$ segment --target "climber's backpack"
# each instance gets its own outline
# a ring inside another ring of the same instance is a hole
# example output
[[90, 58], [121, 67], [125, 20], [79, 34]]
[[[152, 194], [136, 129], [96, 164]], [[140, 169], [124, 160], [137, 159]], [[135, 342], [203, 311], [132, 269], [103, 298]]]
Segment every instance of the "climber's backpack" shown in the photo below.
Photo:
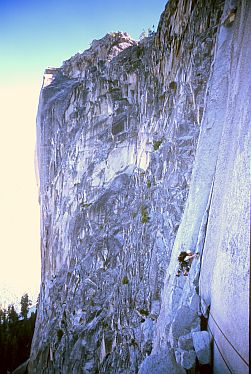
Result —
[[185, 259], [187, 256], [187, 252], [183, 251], [181, 252], [180, 253], [178, 257], [178, 261], [181, 263], [185, 263], [184, 262], [186, 263]]

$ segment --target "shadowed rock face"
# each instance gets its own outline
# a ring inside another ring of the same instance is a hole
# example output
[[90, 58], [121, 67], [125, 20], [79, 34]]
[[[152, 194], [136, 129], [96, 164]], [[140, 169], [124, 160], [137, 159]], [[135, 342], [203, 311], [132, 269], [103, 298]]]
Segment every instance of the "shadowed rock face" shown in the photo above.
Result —
[[[207, 84], [212, 65], [217, 30], [223, 7], [216, 2], [182, 0], [169, 2], [160, 19], [156, 35], [136, 43], [125, 33], [107, 34], [103, 39], [93, 42], [90, 49], [74, 56], [57, 69], [47, 69], [39, 105], [37, 127], [37, 150], [40, 180], [42, 277], [39, 308], [28, 373], [136, 373], [145, 357], [153, 353], [140, 369], [143, 374], [156, 367], [166, 371], [168, 366], [178, 373], [185, 372], [181, 366], [193, 365], [196, 355], [189, 342], [187, 350], [180, 347], [183, 336], [192, 342], [191, 331], [200, 330], [199, 309], [200, 299], [194, 286], [189, 288], [188, 280], [180, 278], [178, 284], [174, 278], [178, 246], [173, 247], [182, 218], [187, 199], [203, 112]], [[190, 272], [198, 284], [199, 266]], [[194, 239], [178, 243], [191, 247], [197, 243]], [[199, 226], [203, 220], [203, 213], [198, 219]], [[181, 322], [185, 310], [187, 318]], [[163, 292], [164, 281], [167, 297]], [[207, 205], [201, 210], [208, 212]], [[169, 359], [163, 363], [165, 355]]]

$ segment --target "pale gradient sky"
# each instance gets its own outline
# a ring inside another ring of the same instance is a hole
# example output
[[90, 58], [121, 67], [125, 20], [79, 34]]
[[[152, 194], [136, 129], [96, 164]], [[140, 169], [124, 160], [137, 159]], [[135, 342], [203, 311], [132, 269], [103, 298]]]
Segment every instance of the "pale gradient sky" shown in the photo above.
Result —
[[44, 69], [49, 66], [60, 66], [62, 62], [79, 51], [87, 49], [92, 40], [102, 38], [107, 32], [118, 31], [127, 31], [133, 38], [138, 39], [141, 32], [154, 24], [156, 29], [161, 14], [167, 1], [163, 0], [128, 0], [122, 3], [115, 0], [36, 0], [0, 0], [0, 49], [1, 53], [0, 64], [0, 123], [1, 127], [0, 148], [0, 168], [1, 172], [0, 193], [0, 303], [3, 285], [16, 293], [19, 298], [25, 291], [32, 295], [38, 293], [40, 278], [40, 259], [39, 216], [38, 195], [35, 178], [34, 165], [35, 137], [35, 121], [39, 94]]

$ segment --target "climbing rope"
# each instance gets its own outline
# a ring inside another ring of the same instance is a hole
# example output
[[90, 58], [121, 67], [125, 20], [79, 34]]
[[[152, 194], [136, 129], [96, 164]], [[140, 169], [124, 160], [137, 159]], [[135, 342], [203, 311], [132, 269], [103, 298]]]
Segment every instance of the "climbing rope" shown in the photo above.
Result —
[[213, 341], [215, 344], [224, 362], [230, 373], [230, 374], [234, 374], [231, 370], [223, 354], [220, 349], [218, 343], [217, 345], [217, 341], [216, 341], [214, 336], [211, 330], [209, 325], [208, 324], [208, 328], [212, 337]]
[[209, 313], [211, 317], [215, 324], [222, 334], [227, 341], [233, 349], [245, 364], [249, 367], [249, 364], [237, 350], [233, 345], [229, 339], [227, 337], [218, 324], [213, 316], [209, 310]]

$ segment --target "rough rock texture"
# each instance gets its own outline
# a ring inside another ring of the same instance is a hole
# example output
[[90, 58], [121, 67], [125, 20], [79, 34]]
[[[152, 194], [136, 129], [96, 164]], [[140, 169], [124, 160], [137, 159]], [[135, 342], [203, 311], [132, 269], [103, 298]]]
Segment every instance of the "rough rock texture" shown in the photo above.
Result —
[[199, 361], [202, 364], [210, 364], [210, 358], [211, 360], [210, 353], [210, 336], [208, 332], [206, 331], [200, 331], [196, 332], [192, 332], [192, 339], [194, 348]]
[[[249, 249], [250, 245], [249, 232], [250, 217], [249, 212], [250, 168], [250, 154], [251, 136], [250, 125], [251, 115], [250, 104], [251, 82], [249, 71], [251, 49], [250, 30], [251, 5], [249, 1], [226, 2], [217, 39], [216, 51], [209, 81], [206, 103], [196, 155], [190, 189], [185, 211], [174, 244], [165, 282], [160, 315], [158, 319], [154, 341], [153, 352], [169, 344], [175, 348], [178, 334], [176, 327], [176, 340], [169, 337], [179, 316], [180, 305], [195, 309], [200, 303], [202, 312], [209, 320], [208, 329], [213, 336], [214, 346], [214, 373], [230, 372], [247, 373], [249, 344], [248, 336], [249, 296]], [[194, 261], [188, 281], [183, 286], [181, 278], [175, 285], [174, 271], [178, 253], [181, 247], [193, 249], [200, 253], [200, 261]], [[225, 22], [234, 9], [235, 16], [230, 24]], [[181, 326], [191, 319], [190, 314], [183, 313], [184, 319]], [[192, 323], [191, 331], [195, 330]]]
[[165, 374], [170, 373], [185, 374], [186, 372], [176, 361], [174, 357], [173, 352], [170, 350], [163, 350], [151, 356], [148, 356], [141, 365], [138, 373], [141, 374], [147, 374], [152, 373]]
[[[250, 80], [244, 81], [250, 44], [244, 37], [250, 10], [246, 1], [239, 3], [235, 14], [233, 2], [226, 2], [223, 14], [223, 2], [209, 1], [170, 0], [161, 17], [156, 35], [138, 42], [133, 41], [127, 33], [112, 33], [92, 43], [91, 48], [65, 62], [61, 68], [46, 69], [39, 105], [37, 127], [37, 148], [40, 182], [42, 274], [39, 308], [28, 373], [138, 373], [166, 372], [181, 373], [195, 366], [196, 358], [192, 336], [193, 332], [201, 329], [201, 313], [207, 314], [209, 304], [216, 316], [221, 312], [219, 305], [222, 289], [217, 280], [221, 275], [234, 274], [232, 282], [234, 286], [237, 278], [234, 262], [243, 265], [247, 241], [247, 168], [248, 122], [250, 115], [246, 90], [250, 90]], [[175, 277], [178, 252], [183, 245], [185, 249], [198, 249], [201, 258], [194, 260], [189, 277]], [[215, 258], [231, 250], [226, 241], [232, 238], [236, 248], [229, 258], [233, 268], [215, 271], [219, 265]], [[231, 291], [226, 298], [225, 313], [229, 315]], [[237, 222], [234, 230], [231, 209], [236, 209]], [[234, 98], [238, 98], [238, 113], [232, 105]], [[239, 88], [242, 83], [246, 89], [242, 97]], [[229, 229], [224, 240], [226, 223], [229, 218]], [[234, 32], [239, 38], [239, 44], [234, 44]], [[245, 285], [241, 300], [247, 296]], [[242, 281], [248, 275], [244, 267]], [[222, 199], [221, 187], [227, 195]], [[246, 316], [245, 306], [239, 310]], [[236, 195], [238, 203], [230, 199]], [[230, 174], [233, 182], [227, 184]], [[233, 202], [225, 207], [224, 201]], [[222, 165], [227, 165], [227, 174]], [[214, 220], [217, 214], [217, 226]]]

